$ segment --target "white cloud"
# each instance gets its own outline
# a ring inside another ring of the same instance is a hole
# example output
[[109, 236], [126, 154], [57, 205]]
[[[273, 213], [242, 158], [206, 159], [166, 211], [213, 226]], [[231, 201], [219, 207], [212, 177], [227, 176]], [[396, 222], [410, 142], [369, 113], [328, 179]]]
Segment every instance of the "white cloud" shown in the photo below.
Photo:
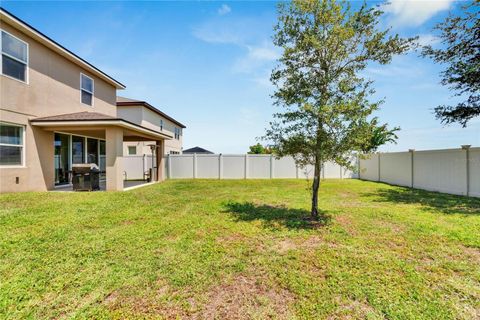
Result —
[[261, 46], [247, 46], [249, 52], [248, 54], [252, 59], [259, 60], [270, 61], [278, 59], [280, 55], [277, 48], [275, 47], [270, 43], [265, 43]]
[[231, 12], [231, 7], [225, 4], [222, 4], [222, 5], [217, 11], [219, 15], [225, 15]]
[[439, 43], [441, 40], [440, 38], [431, 34], [422, 34], [424, 35], [419, 35], [417, 42], [420, 46], [432, 45], [432, 46]]
[[243, 43], [245, 41], [245, 37], [239, 30], [241, 27], [241, 25], [237, 26], [237, 25], [229, 27], [223, 23], [219, 23], [216, 21], [212, 21], [202, 25], [198, 27], [193, 30], [193, 35], [197, 38], [201, 40], [209, 43], [230, 44], [234, 44], [238, 45]]
[[270, 80], [270, 76], [268, 73], [268, 75], [263, 77], [261, 76], [257, 76], [252, 79], [252, 81], [258, 85], [260, 87], [264, 87], [270, 89], [274, 88], [273, 87], [273, 85], [271, 81]]
[[246, 54], [236, 60], [233, 66], [233, 71], [241, 73], [253, 73], [264, 69], [264, 67], [269, 66], [274, 61], [279, 58], [280, 54], [279, 49], [274, 46], [271, 42], [264, 41], [260, 44], [256, 45], [241, 45], [241, 47], [246, 49]]
[[404, 26], [418, 26], [422, 24], [438, 13], [449, 9], [453, 1], [454, 0], [392, 0], [390, 3], [386, 4], [384, 10], [392, 15], [391, 24], [397, 27]]
[[280, 57], [280, 49], [274, 46], [271, 40], [268, 39], [258, 31], [261, 27], [260, 22], [256, 19], [250, 19], [246, 18], [229, 20], [215, 18], [199, 26], [193, 30], [193, 35], [197, 38], [208, 43], [217, 44], [232, 45], [238, 47], [242, 53], [232, 62], [232, 72], [251, 75], [253, 82], [262, 87], [269, 87], [269, 74], [272, 68], [272, 63]]
[[393, 63], [389, 65], [380, 65], [373, 67], [368, 67], [365, 71], [367, 75], [371, 75], [375, 77], [394, 78], [415, 78], [420, 76], [425, 72], [419, 68], [418, 65], [408, 65], [401, 63]]

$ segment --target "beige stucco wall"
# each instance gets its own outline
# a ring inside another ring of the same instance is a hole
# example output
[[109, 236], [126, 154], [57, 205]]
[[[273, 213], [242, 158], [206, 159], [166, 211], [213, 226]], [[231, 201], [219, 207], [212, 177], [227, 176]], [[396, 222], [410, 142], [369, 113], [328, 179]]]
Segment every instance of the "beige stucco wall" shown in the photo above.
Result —
[[[23, 125], [26, 131], [24, 144], [25, 152], [24, 166], [20, 167], [6, 167], [0, 166], [0, 193], [7, 192], [40, 191], [48, 190], [54, 188], [54, 133], [35, 128], [28, 124], [28, 116], [16, 113], [0, 110], [0, 120], [8, 122]], [[17, 176], [20, 183], [16, 184]]]
[[[163, 132], [174, 137], [175, 126], [181, 129], [180, 135], [180, 139], [165, 140], [164, 152], [167, 154], [171, 151], [182, 153], [183, 135], [183, 129], [171, 121], [162, 117], [158, 114], [142, 106], [117, 106], [117, 116], [150, 129], [160, 131], [160, 119], [163, 119]], [[154, 142], [124, 142], [124, 155], [128, 155], [128, 146], [137, 146], [137, 155], [151, 154], [151, 148], [148, 146]]]
[[[116, 116], [116, 88], [104, 81], [94, 76], [68, 60], [2, 21], [0, 28], [28, 43], [29, 51], [28, 84], [0, 75], [0, 120], [11, 123], [24, 125], [26, 130], [25, 139], [25, 156], [24, 167], [0, 167], [0, 192], [33, 191], [41, 191], [52, 189], [54, 185], [54, 133], [30, 126], [28, 120], [34, 118], [75, 112], [90, 111]], [[81, 72], [94, 79], [94, 101], [93, 106], [84, 105], [80, 101], [80, 76]], [[17, 176], [19, 180], [19, 184], [14, 183]]]
[[[24, 34], [19, 32], [15, 29], [2, 21], [1, 28], [27, 43], [29, 47], [29, 53], [28, 84], [2, 76], [1, 87], [1, 108], [39, 117], [61, 114], [88, 111], [94, 111], [113, 116], [116, 116], [116, 88], [86, 71]], [[93, 107], [80, 103], [80, 76], [81, 72], [94, 79], [94, 100]]]

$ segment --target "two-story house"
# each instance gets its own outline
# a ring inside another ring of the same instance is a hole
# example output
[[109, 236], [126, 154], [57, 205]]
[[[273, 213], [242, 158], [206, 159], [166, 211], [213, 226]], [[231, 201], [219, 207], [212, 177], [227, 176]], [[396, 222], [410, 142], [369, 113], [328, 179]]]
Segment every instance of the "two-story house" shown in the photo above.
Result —
[[117, 90], [125, 89], [124, 85], [4, 9], [0, 9], [0, 28], [1, 32], [0, 59], [0, 192], [35, 191], [51, 190], [58, 186], [70, 183], [72, 166], [78, 163], [94, 163], [106, 172], [106, 190], [122, 190], [124, 186], [124, 172], [123, 165], [124, 143], [131, 142], [147, 141], [156, 145], [156, 180], [163, 180], [163, 157], [167, 141], [174, 140], [176, 134], [148, 125], [147, 113], [136, 114], [133, 119], [126, 114], [117, 110]]
[[[136, 100], [119, 96], [117, 99], [117, 115], [122, 118], [134, 119], [135, 122], [145, 127], [172, 135], [173, 139], [165, 141], [165, 146], [164, 148], [165, 154], [182, 154], [183, 133], [184, 125], [178, 121], [154, 107], [145, 101]], [[152, 142], [146, 141], [140, 141], [136, 142], [124, 142], [124, 155], [150, 155]]]

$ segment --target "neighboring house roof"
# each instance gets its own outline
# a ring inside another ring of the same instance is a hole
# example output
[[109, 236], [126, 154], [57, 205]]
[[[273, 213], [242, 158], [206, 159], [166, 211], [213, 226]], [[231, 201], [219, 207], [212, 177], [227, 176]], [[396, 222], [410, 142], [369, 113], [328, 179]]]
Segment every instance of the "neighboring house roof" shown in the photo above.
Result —
[[197, 146], [192, 148], [184, 150], [183, 149], [183, 153], [190, 154], [196, 153], [203, 154], [214, 154], [214, 153], [210, 151], [200, 147]]
[[171, 121], [176, 124], [182, 128], [186, 128], [186, 126], [181, 123], [173, 118], [164, 113], [151, 105], [145, 101], [137, 100], [129, 98], [118, 96], [117, 97], [117, 106], [137, 106], [141, 105], [163, 117]]
[[163, 138], [173, 138], [171, 135], [141, 126], [121, 118], [117, 118], [97, 112], [79, 112], [75, 113], [65, 114], [36, 118], [29, 121], [33, 124], [41, 126], [56, 125], [106, 125], [116, 125], [125, 128], [154, 135]]
[[125, 85], [116, 80], [77, 55], [28, 24], [8, 11], [0, 7], [0, 16], [1, 20], [5, 21], [12, 25], [19, 30], [67, 59], [72, 62], [87, 70], [101, 79], [112, 85], [118, 89], [125, 89]]

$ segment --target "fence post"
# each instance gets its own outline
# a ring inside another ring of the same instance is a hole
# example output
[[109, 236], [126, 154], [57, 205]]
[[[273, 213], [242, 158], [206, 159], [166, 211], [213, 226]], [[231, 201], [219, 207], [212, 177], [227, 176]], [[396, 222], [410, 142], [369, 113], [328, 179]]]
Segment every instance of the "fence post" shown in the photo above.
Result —
[[244, 179], [247, 179], [248, 177], [249, 164], [248, 161], [248, 154], [245, 154], [245, 165], [244, 163], [245, 167], [244, 165], [245, 169], [244, 167], [245, 170], [244, 175]]
[[219, 174], [219, 179], [222, 179], [223, 177], [223, 157], [221, 153], [219, 155], [219, 169], [218, 176]]
[[358, 179], [361, 180], [361, 166], [360, 161], [361, 161], [360, 157], [360, 153], [358, 151], [357, 156], [357, 165], [358, 175]]
[[147, 155], [143, 154], [142, 157], [142, 168], [143, 178], [145, 181], [145, 171], [146, 173], [145, 166], [145, 156]]
[[415, 149], [409, 149], [408, 151], [410, 152], [411, 156], [411, 188], [414, 188], [414, 155]]
[[380, 183], [381, 179], [381, 162], [380, 164], [381, 159], [380, 152], [377, 153], [378, 157], [378, 180]]
[[197, 155], [195, 152], [193, 155], [193, 177], [194, 179], [197, 178]]
[[270, 154], [270, 179], [273, 179], [274, 175], [274, 169], [273, 156], [274, 155]]
[[171, 156], [169, 153], [167, 156], [167, 175], [168, 179], [171, 179]]
[[466, 196], [469, 196], [470, 192], [470, 149], [471, 145], [462, 145], [461, 147], [466, 153]]

